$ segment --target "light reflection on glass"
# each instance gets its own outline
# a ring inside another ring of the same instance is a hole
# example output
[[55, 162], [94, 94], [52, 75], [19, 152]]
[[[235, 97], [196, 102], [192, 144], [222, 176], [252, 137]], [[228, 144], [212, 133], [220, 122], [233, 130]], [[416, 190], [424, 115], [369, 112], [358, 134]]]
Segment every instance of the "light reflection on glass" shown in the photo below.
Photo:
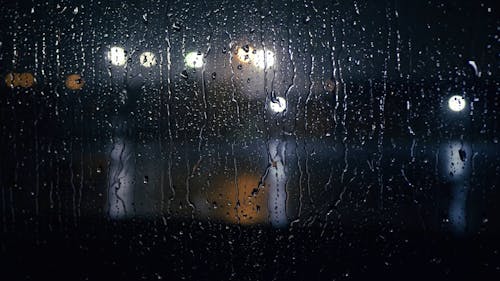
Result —
[[253, 48], [249, 46], [244, 47], [246, 48], [238, 48], [236, 55], [236, 57], [240, 62], [245, 63], [251, 63], [252, 59], [250, 59], [254, 56], [254, 52], [255, 52]]
[[268, 205], [270, 221], [273, 227], [283, 227], [288, 224], [288, 220], [286, 212], [286, 202], [287, 198], [286, 189], [287, 178], [286, 174], [285, 155], [286, 143], [278, 139], [273, 141], [269, 145], [269, 152], [271, 164], [267, 175], [266, 184], [269, 190]]
[[286, 110], [287, 105], [286, 100], [282, 97], [277, 97], [275, 102], [271, 101], [269, 103], [270, 110], [276, 113], [280, 113]]
[[120, 219], [132, 216], [132, 214], [134, 195], [133, 197], [134, 181], [134, 155], [131, 143], [120, 137], [117, 137], [111, 150], [110, 157], [110, 166], [108, 182], [108, 214], [113, 219]]
[[252, 47], [247, 45], [245, 47], [239, 48], [236, 53], [236, 57], [240, 63], [245, 63], [250, 64], [260, 69], [271, 68], [275, 63], [275, 55], [272, 51], [268, 50], [264, 51], [265, 50], [256, 50]]

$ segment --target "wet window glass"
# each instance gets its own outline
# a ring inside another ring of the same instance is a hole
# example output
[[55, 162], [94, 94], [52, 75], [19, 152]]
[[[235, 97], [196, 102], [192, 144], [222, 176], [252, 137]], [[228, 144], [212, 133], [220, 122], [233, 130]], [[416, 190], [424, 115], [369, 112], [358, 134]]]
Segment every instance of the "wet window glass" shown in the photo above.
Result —
[[6, 280], [95, 280], [107, 278], [133, 280], [350, 280], [385, 276], [403, 280], [414, 277], [479, 279], [500, 274], [499, 219], [499, 101], [498, 44], [499, 16], [496, 1], [330, 1], [156, 0], [140, 1], [84, 0], [15, 1], [0, 0], [0, 268]]

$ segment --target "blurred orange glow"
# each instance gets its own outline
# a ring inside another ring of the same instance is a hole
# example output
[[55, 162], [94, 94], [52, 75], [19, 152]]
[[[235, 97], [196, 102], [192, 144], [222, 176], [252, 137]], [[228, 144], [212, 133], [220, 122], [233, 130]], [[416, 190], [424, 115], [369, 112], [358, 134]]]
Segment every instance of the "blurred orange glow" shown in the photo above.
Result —
[[214, 218], [221, 219], [228, 222], [237, 224], [238, 223], [245, 225], [264, 223], [268, 222], [267, 194], [266, 190], [261, 190], [254, 196], [251, 194], [258, 185], [260, 179], [260, 175], [242, 174], [237, 177], [237, 185], [235, 184], [234, 179], [226, 178], [218, 183], [214, 191], [207, 196], [214, 206], [212, 213]]
[[253, 48], [247, 45], [244, 46], [239, 48], [238, 47], [236, 54], [237, 59], [242, 63], [252, 63], [254, 59], [256, 52]]
[[80, 90], [82, 89], [84, 85], [84, 81], [82, 77], [78, 74], [72, 74], [68, 76], [67, 76], [65, 84], [68, 89], [73, 90]]

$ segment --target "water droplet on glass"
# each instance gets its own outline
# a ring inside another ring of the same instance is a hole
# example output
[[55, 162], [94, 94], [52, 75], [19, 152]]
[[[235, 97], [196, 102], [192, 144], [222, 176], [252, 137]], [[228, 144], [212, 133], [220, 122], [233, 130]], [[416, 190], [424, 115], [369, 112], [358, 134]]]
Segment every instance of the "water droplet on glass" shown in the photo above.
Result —
[[181, 77], [185, 79], [188, 79], [188, 74], [187, 70], [183, 70], [181, 74]]
[[474, 70], [475, 74], [477, 77], [481, 77], [481, 72], [480, 72], [478, 67], [475, 61], [468, 61], [468, 63]]

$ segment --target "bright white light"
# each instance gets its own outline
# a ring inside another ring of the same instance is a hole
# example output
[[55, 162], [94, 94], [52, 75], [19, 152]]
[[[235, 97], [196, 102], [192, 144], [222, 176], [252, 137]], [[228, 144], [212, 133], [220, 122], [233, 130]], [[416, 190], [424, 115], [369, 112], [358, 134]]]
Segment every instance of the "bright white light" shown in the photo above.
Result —
[[245, 63], [251, 63], [254, 59], [254, 52], [256, 52], [252, 47], [248, 46], [246, 50], [243, 48], [239, 48], [237, 52], [236, 56], [240, 62]]
[[277, 101], [276, 102], [270, 101], [269, 105], [271, 110], [276, 113], [278, 113], [283, 112], [286, 108], [286, 101], [285, 99], [281, 97], [277, 97]]
[[457, 112], [461, 111], [465, 108], [466, 104], [465, 100], [461, 96], [455, 95], [456, 96], [452, 96], [448, 101], [448, 105], [451, 110]]
[[140, 56], [140, 61], [141, 65], [148, 68], [156, 65], [157, 62], [156, 59], [155, 55], [151, 52], [143, 52]]
[[267, 49], [264, 53], [264, 50], [257, 50], [253, 58], [254, 63], [258, 68], [262, 69], [269, 68], [273, 66], [275, 62], [275, 57], [273, 52], [268, 50]]
[[107, 58], [113, 65], [117, 66], [121, 66], [125, 65], [126, 61], [126, 54], [124, 49], [120, 47], [114, 46], [115, 47], [111, 47], [107, 54]]
[[203, 56], [201, 53], [195, 52], [189, 52], [185, 57], [185, 64], [187, 67], [194, 68], [200, 68], [202, 67], [204, 63], [203, 60]]

